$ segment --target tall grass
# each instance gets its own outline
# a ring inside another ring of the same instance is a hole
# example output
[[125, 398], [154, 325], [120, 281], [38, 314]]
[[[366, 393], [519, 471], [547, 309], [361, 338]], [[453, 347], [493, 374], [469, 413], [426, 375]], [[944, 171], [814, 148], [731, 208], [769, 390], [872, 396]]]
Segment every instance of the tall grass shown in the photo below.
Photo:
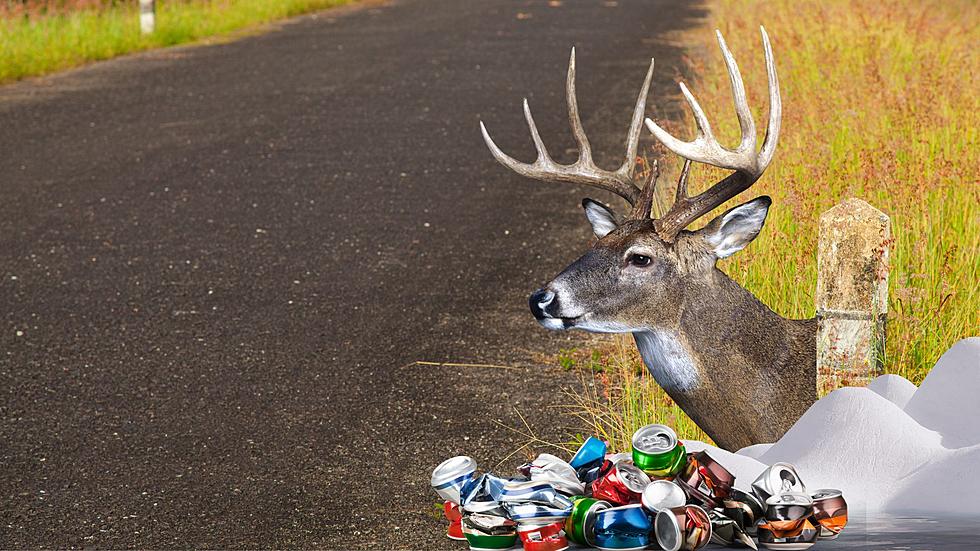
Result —
[[[645, 367], [631, 338], [616, 337], [609, 346], [589, 351], [587, 362], [590, 368], [580, 370], [581, 391], [566, 391], [567, 399], [559, 408], [595, 436], [609, 443], [611, 450], [620, 452], [631, 450], [631, 437], [635, 430], [647, 424], [659, 423], [669, 425], [683, 438], [694, 439], [710, 442], [708, 438], [659, 387]], [[566, 362], [578, 354], [562, 356]]]
[[[701, 77], [692, 87], [718, 134], [730, 144], [737, 144], [738, 126], [733, 112], [731, 94], [712, 30], [720, 28], [740, 64], [757, 122], [766, 120], [766, 81], [758, 25], [764, 23], [773, 43], [784, 102], [782, 131], [777, 156], [764, 177], [746, 195], [719, 209], [766, 193], [775, 200], [762, 234], [747, 249], [721, 264], [722, 269], [782, 316], [803, 318], [815, 315], [816, 248], [818, 216], [844, 198], [860, 197], [891, 216], [893, 239], [884, 370], [920, 383], [941, 354], [960, 338], [980, 333], [980, 100], [980, 12], [971, 1], [881, 2], [846, 2], [842, 0], [714, 0], [707, 25], [691, 33], [693, 70]], [[632, 371], [611, 369], [607, 392], [628, 397], [651, 391], [625, 405], [612, 401], [598, 408], [631, 410], [645, 406], [652, 411], [633, 417], [613, 438], [619, 441], [647, 419], [666, 420], [677, 414], [664, 394]], [[611, 364], [640, 361], [629, 350], [633, 343], [621, 340], [608, 350]], [[699, 168], [690, 179], [708, 185], [718, 173]], [[683, 421], [680, 432], [695, 438]], [[597, 422], [594, 430], [608, 430], [608, 426]]]
[[55, 1], [7, 4], [5, 9], [0, 11], [0, 83], [56, 71], [93, 61], [107, 59], [126, 53], [195, 41], [208, 37], [219, 36], [276, 20], [345, 3], [350, 0], [189, 0], [179, 1], [157, 0], [156, 32], [146, 36], [140, 34], [137, 2], [101, 2], [89, 0]]

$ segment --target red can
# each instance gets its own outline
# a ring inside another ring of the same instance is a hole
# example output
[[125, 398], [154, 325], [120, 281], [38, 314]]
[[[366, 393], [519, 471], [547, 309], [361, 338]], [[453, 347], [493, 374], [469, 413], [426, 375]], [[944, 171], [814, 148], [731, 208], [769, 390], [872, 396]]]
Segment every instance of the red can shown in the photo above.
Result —
[[625, 505], [633, 503], [640, 503], [642, 492], [651, 481], [647, 474], [627, 461], [620, 461], [611, 468], [605, 469], [605, 473], [591, 484], [592, 497], [604, 500], [616, 505]]
[[570, 546], [563, 530], [563, 522], [560, 521], [555, 523], [539, 525], [535, 524], [519, 524], [517, 530], [525, 551], [563, 551]]
[[706, 452], [703, 451], [688, 455], [688, 461], [686, 466], [673, 481], [684, 489], [690, 499], [711, 509], [721, 506], [723, 500], [728, 497], [732, 489], [735, 477], [719, 463], [712, 459]]
[[460, 506], [450, 501], [444, 501], [444, 514], [449, 523], [447, 531], [447, 537], [454, 540], [466, 540], [465, 536], [462, 530], [462, 514], [460, 510]]

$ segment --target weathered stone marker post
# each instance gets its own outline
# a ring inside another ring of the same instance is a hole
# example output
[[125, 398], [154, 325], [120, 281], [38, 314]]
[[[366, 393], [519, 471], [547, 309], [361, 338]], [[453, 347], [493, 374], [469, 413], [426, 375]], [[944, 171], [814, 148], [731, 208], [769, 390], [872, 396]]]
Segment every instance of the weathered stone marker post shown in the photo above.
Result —
[[825, 392], [843, 385], [862, 386], [881, 369], [884, 352], [889, 264], [889, 249], [891, 242], [889, 217], [863, 200], [851, 198], [833, 207], [820, 217], [819, 226], [816, 308], [818, 320], [817, 347], [817, 391]]
[[155, 0], [139, 0], [140, 12], [140, 26], [142, 34], [150, 34], [154, 32], [155, 28]]

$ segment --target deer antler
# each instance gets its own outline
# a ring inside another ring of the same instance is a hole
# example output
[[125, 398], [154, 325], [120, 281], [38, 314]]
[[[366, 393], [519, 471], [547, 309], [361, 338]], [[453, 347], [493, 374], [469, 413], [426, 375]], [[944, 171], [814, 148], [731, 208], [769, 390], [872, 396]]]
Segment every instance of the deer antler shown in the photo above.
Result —
[[615, 171], [604, 170], [596, 166], [592, 158], [591, 146], [583, 128], [578, 110], [575, 86], [575, 52], [574, 47], [571, 52], [567, 76], [566, 89], [569, 119], [579, 151], [578, 161], [569, 165], [557, 164], [550, 156], [539, 135], [526, 98], [524, 102], [524, 112], [537, 152], [537, 159], [532, 163], [524, 163], [516, 160], [500, 150], [491, 138], [481, 119], [480, 125], [484, 140], [495, 158], [503, 165], [524, 176], [544, 181], [563, 182], [589, 185], [615, 193], [633, 205], [640, 196], [640, 190], [634, 181], [638, 142], [645, 109], [646, 99], [651, 81], [654, 64], [652, 60], [635, 106], [627, 138], [626, 156], [622, 165]]
[[[760, 27], [764, 47], [768, 81], [770, 108], [766, 135], [760, 152], [756, 150], [756, 127], [747, 102], [743, 82], [737, 65], [720, 32], [716, 31], [718, 41], [728, 68], [737, 116], [741, 131], [741, 142], [735, 150], [726, 149], [716, 140], [703, 110], [685, 85], [681, 83], [680, 88], [693, 113], [697, 128], [697, 136], [691, 143], [678, 140], [647, 117], [646, 126], [665, 147], [687, 160], [678, 187], [676, 201], [666, 214], [654, 223], [658, 233], [665, 240], [672, 241], [678, 233], [694, 221], [747, 189], [759, 179], [772, 160], [778, 140], [781, 118], [781, 102], [775, 65], [768, 36], [764, 28]], [[691, 161], [736, 171], [693, 198], [687, 196], [686, 179]]]

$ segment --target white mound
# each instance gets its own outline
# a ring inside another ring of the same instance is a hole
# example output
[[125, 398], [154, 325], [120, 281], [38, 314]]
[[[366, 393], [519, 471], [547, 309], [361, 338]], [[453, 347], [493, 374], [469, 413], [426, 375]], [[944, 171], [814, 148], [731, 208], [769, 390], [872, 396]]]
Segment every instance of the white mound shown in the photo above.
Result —
[[980, 506], [977, 502], [976, 496], [980, 495], [980, 445], [954, 450], [944, 450], [942, 458], [927, 464], [904, 481], [900, 481], [900, 487], [895, 491], [884, 509], [894, 513], [906, 513], [927, 512], [933, 514], [941, 513], [953, 516], [980, 515]]
[[[957, 342], [936, 364], [919, 389], [906, 380], [894, 375], [879, 377], [866, 388], [845, 388], [835, 391], [815, 403], [778, 442], [747, 447], [735, 454], [707, 446], [708, 452], [736, 475], [736, 485], [745, 489], [760, 471], [759, 465], [783, 461], [794, 464], [809, 489], [836, 488], [842, 490], [851, 510], [933, 514], [980, 515], [980, 419], [980, 337]], [[684, 442], [692, 450], [703, 449], [695, 442]]]
[[922, 425], [938, 432], [943, 436], [943, 444], [948, 448], [956, 448], [974, 445], [980, 443], [980, 371], [980, 336], [959, 341], [942, 356], [905, 407], [905, 411]]
[[904, 409], [914, 393], [918, 390], [913, 383], [898, 375], [889, 374], [880, 376], [871, 381], [867, 388], [883, 397], [897, 406]]
[[735, 452], [739, 455], [757, 459], [769, 449], [774, 444], [768, 443], [758, 444], [745, 447]]
[[940, 435], [918, 424], [893, 403], [865, 388], [843, 388], [833, 392], [813, 405], [784, 436], [758, 459], [764, 463], [770, 464], [780, 461], [794, 464], [808, 488], [838, 488], [852, 506], [861, 501], [862, 508], [882, 510], [896, 487], [896, 483], [934, 459], [942, 450]]

